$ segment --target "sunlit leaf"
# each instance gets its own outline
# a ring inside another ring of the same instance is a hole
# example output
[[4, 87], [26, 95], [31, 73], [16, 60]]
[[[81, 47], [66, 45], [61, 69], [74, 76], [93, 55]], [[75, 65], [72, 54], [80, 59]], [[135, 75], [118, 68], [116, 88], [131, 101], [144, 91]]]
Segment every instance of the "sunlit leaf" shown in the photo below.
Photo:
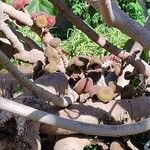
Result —
[[53, 3], [51, 3], [47, 0], [32, 0], [31, 4], [28, 6], [29, 13], [37, 12], [41, 11], [39, 12], [45, 12], [52, 15], [56, 15], [57, 13], [57, 9], [51, 4]]

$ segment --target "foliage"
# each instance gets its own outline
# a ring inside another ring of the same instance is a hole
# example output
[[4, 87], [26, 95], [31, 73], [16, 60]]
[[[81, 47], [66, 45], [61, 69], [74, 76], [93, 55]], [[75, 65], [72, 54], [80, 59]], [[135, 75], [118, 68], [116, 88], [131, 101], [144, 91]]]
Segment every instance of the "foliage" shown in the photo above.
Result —
[[[69, 56], [74, 57], [72, 56], [79, 55], [98, 55], [102, 56], [102, 57], [108, 53], [104, 49], [100, 47], [96, 44], [91, 41], [86, 35], [79, 30], [75, 28], [72, 32], [70, 37], [67, 40], [63, 41], [63, 45], [62, 46], [69, 52]], [[125, 35], [121, 33], [118, 29], [112, 28], [110, 28], [104, 24], [101, 24], [95, 28], [95, 30], [99, 35], [103, 35], [104, 36], [111, 42], [117, 46], [121, 48], [123, 47], [125, 43], [128, 39], [128, 36]]]
[[[57, 15], [57, 9], [53, 6], [51, 2], [47, 0], [32, 0], [29, 6], [28, 5], [28, 10], [30, 13], [35, 12], [39, 12], [39, 11], [48, 13], [49, 14], [53, 15]], [[13, 0], [6, 0], [6, 3], [11, 4], [12, 4]]]
[[12, 1], [14, 0], [6, 0], [7, 5], [8, 4], [12, 4]]
[[21, 27], [21, 25], [18, 30], [21, 32], [23, 32], [21, 33], [25, 36], [27, 36], [32, 39], [40, 46], [42, 46], [42, 43], [41, 38], [37, 35], [39, 34], [37, 34], [33, 31], [32, 31], [30, 27], [25, 26]]
[[17, 59], [13, 58], [11, 58], [10, 61], [15, 65], [21, 65], [21, 61]]
[[90, 145], [88, 146], [87, 146], [83, 149], [86, 150], [100, 150], [100, 147], [97, 145]]
[[87, 23], [93, 27], [95, 27], [99, 25], [101, 22], [102, 24], [102, 19], [98, 12], [94, 11], [96, 10], [94, 9], [90, 6], [88, 5], [86, 1], [82, 0], [65, 0], [66, 3], [69, 3], [69, 5], [71, 9], [75, 14], [79, 16]]
[[[90, 6], [83, 0], [64, 0], [64, 1], [72, 10], [75, 14], [79, 16], [99, 34], [104, 36], [112, 43], [122, 49], [125, 43], [128, 39], [128, 37], [120, 32], [119, 30], [112, 28], [110, 28], [105, 24], [102, 21], [101, 15], [100, 15]], [[103, 49], [94, 43], [86, 36], [82, 32], [75, 28], [68, 30], [68, 36], [66, 40], [64, 40], [62, 45], [69, 53], [69, 57], [72, 57], [76, 55], [98, 55], [102, 56], [102, 57], [108, 53]], [[123, 11], [124, 11], [135, 20], [142, 24], [144, 23], [145, 19], [143, 13], [143, 11], [140, 5], [137, 0], [132, 0], [128, 1], [124, 0], [117, 0], [119, 5]], [[31, 13], [35, 11], [42, 11], [46, 12], [50, 14], [57, 14], [57, 9], [47, 0], [32, 0], [32, 1], [28, 8]], [[33, 32], [32, 32], [30, 28], [26, 27], [20, 27], [19, 29], [24, 35], [28, 36], [33, 39], [40, 45], [41, 45], [41, 41], [40, 37]], [[149, 60], [149, 52], [145, 52], [142, 54], [142, 58], [147, 61]], [[66, 33], [59, 33], [56, 26], [56, 28], [54, 28], [54, 33], [56, 37], [60, 34], [64, 35]], [[11, 4], [12, 0], [5, 0], [8, 1], [6, 2]], [[59, 37], [65, 37], [63, 36], [59, 35], [61, 36]]]
[[[120, 32], [119, 30], [113, 28], [109, 28], [106, 24], [102, 23], [102, 19], [100, 14], [98, 13], [83, 0], [67, 0], [64, 2], [69, 3], [69, 4], [74, 13], [79, 16], [99, 34], [104, 36], [111, 42], [115, 45], [121, 48], [123, 48], [123, 47], [125, 43], [128, 39], [128, 37]], [[63, 41], [63, 47], [67, 50], [69, 51], [69, 56], [82, 55], [97, 55], [104, 56], [107, 52], [103, 49], [98, 46], [86, 37], [82, 32], [75, 28], [73, 29], [75, 30], [71, 29], [67, 32], [72, 34], [66, 39], [68, 40]], [[142, 8], [141, 7], [137, 0], [125, 1], [127, 0], [118, 0], [118, 3], [122, 10], [126, 12], [131, 17], [135, 20], [142, 24], [143, 24], [145, 20]], [[148, 55], [142, 54], [146, 56]]]
[[18, 94], [23, 88], [20, 84], [16, 84], [14, 88], [13, 89], [13, 93], [14, 93]]
[[139, 0], [129, 0], [131, 1], [123, 0], [117, 0], [119, 5], [123, 11], [127, 13], [130, 17], [142, 24], [144, 24], [145, 19], [142, 7], [141, 6], [138, 1]]
[[52, 15], [56, 15], [57, 13], [57, 9], [53, 6], [51, 2], [47, 0], [32, 0], [31, 4], [29, 5], [28, 9], [30, 13], [35, 12], [42, 11], [40, 12], [45, 12]]
[[[100, 23], [102, 23], [102, 20], [100, 15], [91, 7], [83, 0], [66, 0], [66, 3], [70, 3], [69, 4], [74, 13], [79, 16], [84, 20], [90, 25], [93, 27], [94, 27]], [[127, 13], [130, 17], [142, 24], [143, 24], [145, 20], [142, 7], [141, 6], [138, 1], [139, 0], [129, 0], [131, 1], [123, 0], [117, 0], [118, 3], [122, 10]]]

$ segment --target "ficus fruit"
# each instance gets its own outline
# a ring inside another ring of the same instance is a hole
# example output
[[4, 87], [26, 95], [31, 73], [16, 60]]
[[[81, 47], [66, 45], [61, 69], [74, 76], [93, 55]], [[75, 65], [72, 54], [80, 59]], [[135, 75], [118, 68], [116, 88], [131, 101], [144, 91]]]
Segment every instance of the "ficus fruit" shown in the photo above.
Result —
[[55, 73], [57, 70], [57, 66], [56, 62], [52, 62], [54, 61], [50, 62], [50, 63], [46, 65], [44, 69], [46, 73]]
[[103, 102], [106, 103], [113, 99], [114, 95], [115, 95], [114, 92], [113, 88], [109, 86], [105, 86], [107, 87], [99, 87], [99, 89], [98, 89], [96, 94], [98, 99]]
[[53, 27], [56, 23], [56, 18], [54, 16], [50, 15], [51, 16], [47, 16], [47, 24], [49, 27]]
[[54, 26], [56, 22], [55, 16], [49, 15], [44, 12], [36, 12], [32, 13], [32, 18], [34, 21], [37, 27], [42, 28], [49, 28]]
[[80, 79], [76, 84], [73, 89], [79, 94], [84, 93], [90, 92], [89, 91], [91, 87], [92, 85], [93, 87], [93, 80], [91, 78], [87, 77], [87, 78]]
[[36, 26], [40, 28], [42, 28], [46, 27], [48, 23], [47, 20], [47, 19], [45, 15], [40, 15], [36, 17], [35, 22]]
[[22, 9], [23, 8], [27, 5], [31, 3], [29, 2], [32, 0], [13, 0], [13, 4], [12, 2], [13, 7], [17, 9], [18, 10]]
[[130, 85], [125, 85], [127, 86], [123, 87], [121, 94], [121, 99], [132, 99], [135, 95], [135, 90], [133, 86], [134, 85], [128, 84]]

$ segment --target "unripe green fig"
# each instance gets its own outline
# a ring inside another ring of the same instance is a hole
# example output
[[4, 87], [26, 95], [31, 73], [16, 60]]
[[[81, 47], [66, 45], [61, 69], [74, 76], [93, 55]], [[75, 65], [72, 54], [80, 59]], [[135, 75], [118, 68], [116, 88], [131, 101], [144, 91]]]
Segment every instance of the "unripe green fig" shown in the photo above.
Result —
[[44, 72], [51, 73], [55, 73], [57, 70], [57, 66], [56, 62], [50, 62], [50, 63], [46, 65], [44, 69], [46, 71]]
[[46, 27], [48, 22], [47, 23], [47, 19], [45, 15], [40, 15], [36, 17], [35, 22], [36, 26], [40, 28], [42, 28]]
[[114, 92], [113, 88], [109, 86], [105, 86], [107, 87], [99, 87], [99, 88], [96, 94], [98, 99], [103, 102], [106, 103], [113, 99], [114, 95], [115, 95]]

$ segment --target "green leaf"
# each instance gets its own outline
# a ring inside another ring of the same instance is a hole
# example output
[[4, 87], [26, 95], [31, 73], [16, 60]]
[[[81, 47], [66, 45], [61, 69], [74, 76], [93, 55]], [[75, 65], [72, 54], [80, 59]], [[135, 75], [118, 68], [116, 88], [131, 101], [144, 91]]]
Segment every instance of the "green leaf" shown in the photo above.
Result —
[[57, 9], [51, 4], [53, 3], [51, 3], [47, 0], [32, 0], [31, 4], [28, 6], [28, 9], [29, 13], [37, 12], [41, 11], [39, 12], [45, 12], [51, 15], [57, 15]]
[[8, 4], [12, 4], [13, 0], [6, 0], [7, 5]]
[[0, 70], [4, 69], [3, 65], [0, 64]]

